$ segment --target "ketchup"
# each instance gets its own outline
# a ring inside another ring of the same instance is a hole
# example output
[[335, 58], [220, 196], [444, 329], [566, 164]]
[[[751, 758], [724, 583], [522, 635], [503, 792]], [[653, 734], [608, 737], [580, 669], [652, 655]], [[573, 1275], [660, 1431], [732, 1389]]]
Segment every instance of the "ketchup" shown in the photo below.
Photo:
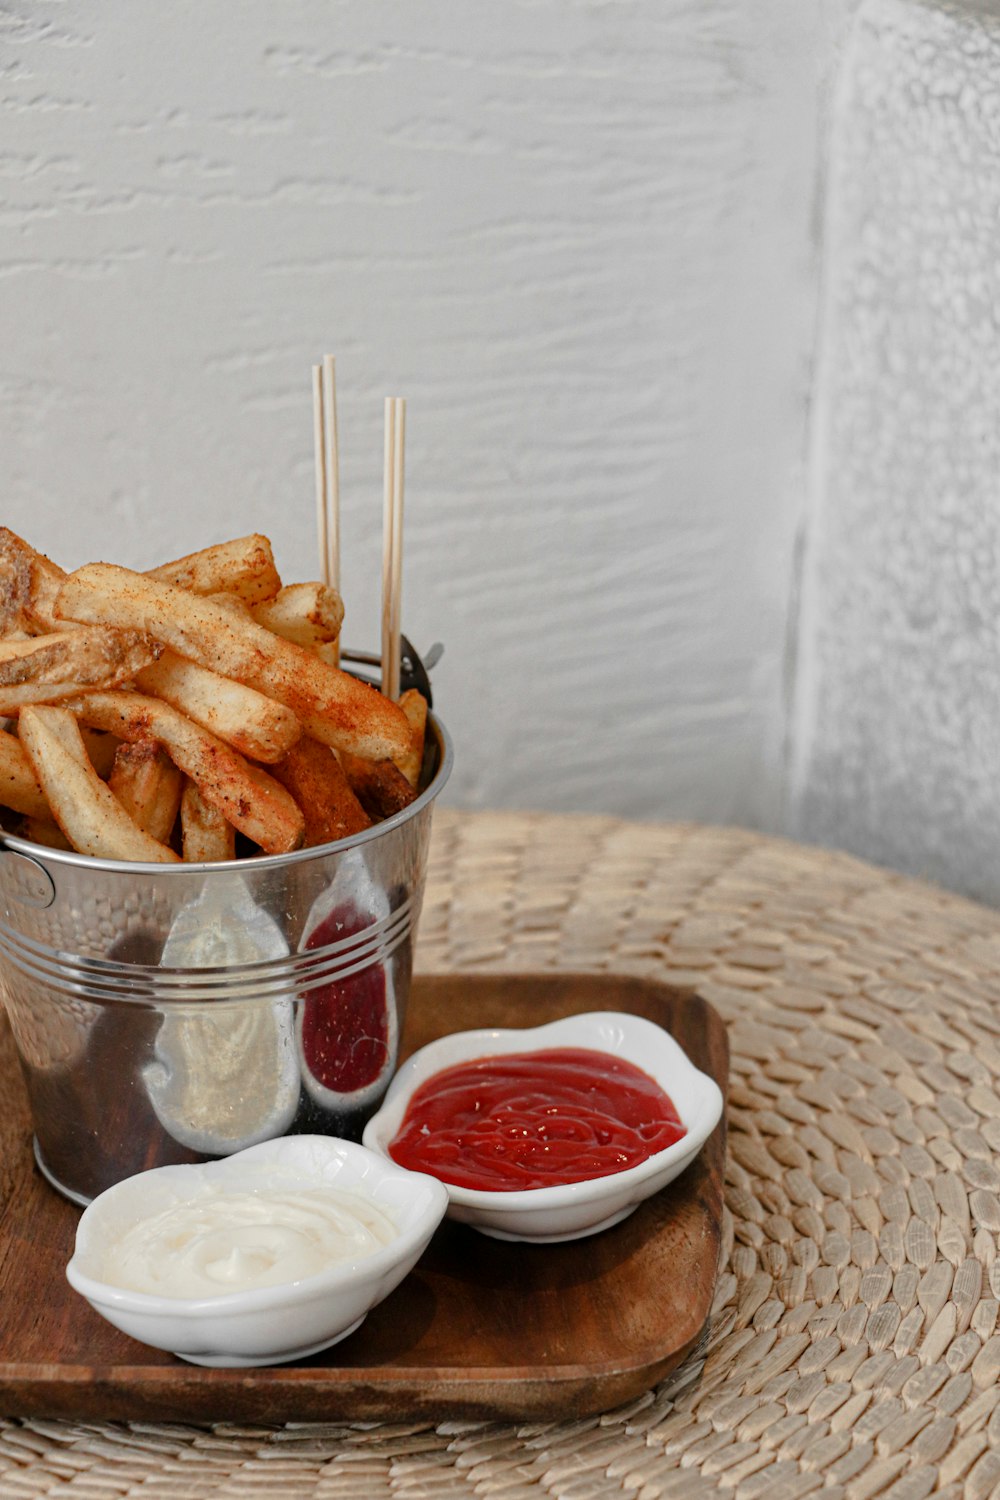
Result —
[[[389, 1026], [384, 969], [375, 963], [359, 973], [313, 988], [305, 999], [302, 1020], [302, 1053], [311, 1074], [323, 1087], [341, 1094], [354, 1093], [374, 1083], [389, 1063]], [[362, 933], [371, 922], [347, 903], [330, 914], [312, 931], [305, 945], [307, 951]]]
[[626, 1170], [677, 1141], [687, 1133], [670, 1098], [649, 1075], [619, 1057], [585, 1048], [563, 1048], [485, 1057], [450, 1067], [434, 1075], [414, 1092], [400, 1128], [388, 1148], [390, 1156], [403, 1167], [433, 1175], [446, 1183], [475, 1190], [513, 1191], [573, 1183]]

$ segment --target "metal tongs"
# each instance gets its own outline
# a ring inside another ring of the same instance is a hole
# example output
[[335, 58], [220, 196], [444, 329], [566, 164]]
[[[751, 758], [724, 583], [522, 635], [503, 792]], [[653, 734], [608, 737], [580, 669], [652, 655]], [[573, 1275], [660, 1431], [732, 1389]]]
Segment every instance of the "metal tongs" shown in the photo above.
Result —
[[[441, 658], [445, 649], [442, 643], [436, 641], [428, 650], [425, 658], [421, 658], [406, 636], [402, 634], [400, 660], [400, 690], [416, 688], [426, 700], [429, 708], [433, 708], [432, 691], [429, 673]], [[353, 664], [381, 668], [381, 657], [375, 654], [342, 648], [340, 655], [341, 663], [350, 663], [350, 674], [372, 686], [380, 687], [380, 679], [363, 672], [353, 670]]]

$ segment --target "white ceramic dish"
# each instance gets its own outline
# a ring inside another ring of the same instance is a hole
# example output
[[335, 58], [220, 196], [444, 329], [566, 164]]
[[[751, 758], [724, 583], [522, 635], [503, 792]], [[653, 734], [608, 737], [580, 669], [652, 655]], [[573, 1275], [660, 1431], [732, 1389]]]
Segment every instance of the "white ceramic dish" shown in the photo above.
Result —
[[687, 1132], [678, 1142], [634, 1167], [611, 1175], [559, 1186], [507, 1192], [474, 1190], [447, 1184], [450, 1216], [496, 1238], [544, 1243], [569, 1240], [595, 1233], [622, 1220], [643, 1201], [679, 1175], [693, 1160], [720, 1119], [724, 1102], [716, 1081], [695, 1068], [677, 1042], [659, 1026], [643, 1018], [622, 1012], [591, 1012], [528, 1029], [467, 1031], [442, 1037], [418, 1051], [402, 1066], [391, 1084], [381, 1108], [364, 1129], [363, 1144], [387, 1157], [389, 1144], [400, 1127], [413, 1092], [432, 1075], [455, 1064], [489, 1055], [564, 1047], [583, 1047], [616, 1055], [634, 1064], [653, 1077], [672, 1099]]
[[[75, 1252], [66, 1270], [71, 1285], [107, 1320], [134, 1338], [196, 1364], [234, 1367], [273, 1364], [306, 1357], [340, 1340], [356, 1329], [369, 1311], [395, 1288], [422, 1254], [447, 1208], [447, 1192], [436, 1179], [404, 1170], [364, 1147], [329, 1137], [299, 1136], [266, 1141], [218, 1162], [157, 1168], [121, 1181], [98, 1196], [85, 1211], [78, 1225]], [[323, 1186], [369, 1198], [396, 1224], [398, 1236], [374, 1253], [290, 1283], [200, 1298], [175, 1298], [122, 1289], [101, 1278], [104, 1251], [132, 1224], [194, 1195], [201, 1181], [235, 1192], [252, 1191], [276, 1175], [297, 1187]]]

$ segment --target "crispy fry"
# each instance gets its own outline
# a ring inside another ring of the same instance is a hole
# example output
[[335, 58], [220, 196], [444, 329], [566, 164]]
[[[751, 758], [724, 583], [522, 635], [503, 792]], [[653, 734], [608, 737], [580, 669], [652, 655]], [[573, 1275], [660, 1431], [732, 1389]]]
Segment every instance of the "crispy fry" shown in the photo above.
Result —
[[88, 756], [95, 770], [102, 780], [107, 780], [112, 772], [118, 747], [122, 742], [112, 735], [81, 725], [81, 733]]
[[410, 726], [411, 740], [406, 753], [392, 757], [394, 763], [405, 776], [411, 787], [418, 790], [423, 758], [428, 707], [427, 701], [417, 689], [411, 688], [400, 695], [399, 704], [406, 716]]
[[371, 761], [340, 751], [339, 757], [349, 784], [362, 806], [374, 822], [380, 821], [401, 811], [415, 800], [416, 793], [404, 775], [390, 759]]
[[130, 741], [152, 738], [158, 740], [175, 764], [197, 784], [205, 801], [218, 810], [238, 829], [269, 853], [281, 853], [300, 847], [304, 833], [304, 818], [288, 793], [273, 778], [250, 764], [237, 752], [160, 700], [132, 692], [113, 691], [90, 693], [72, 703], [84, 722]]
[[188, 590], [198, 595], [209, 595], [218, 592], [233, 593], [252, 605], [275, 597], [282, 585], [275, 566], [269, 538], [260, 534], [251, 535], [211, 546], [150, 570], [147, 576]]
[[250, 758], [269, 763], [279, 760], [301, 735], [301, 725], [291, 710], [249, 687], [187, 660], [168, 650], [159, 660], [138, 674], [135, 682], [144, 692], [162, 699], [203, 727]]
[[21, 837], [44, 846], [65, 851], [72, 850], [73, 846], [56, 823], [49, 818], [31, 818], [24, 818], [20, 832]]
[[0, 730], [0, 804], [28, 817], [51, 820], [51, 814], [47, 800], [23, 746], [15, 736], [4, 730]]
[[66, 576], [62, 569], [31, 547], [8, 528], [0, 526], [0, 636], [8, 637], [20, 631], [30, 634], [65, 629], [65, 622], [57, 620], [54, 611], [55, 599]]
[[206, 803], [196, 784], [187, 779], [181, 801], [181, 820], [183, 857], [186, 862], [216, 862], [235, 858], [235, 830], [217, 809]]
[[0, 713], [13, 713], [25, 704], [57, 701], [92, 687], [109, 687], [129, 678], [160, 655], [162, 648], [153, 638], [140, 631], [90, 627], [64, 630], [24, 640], [0, 640]]
[[108, 784], [109, 788], [138, 826], [160, 842], [168, 843], [179, 810], [183, 783], [181, 773], [153, 738], [120, 745]]
[[305, 817], [305, 846], [310, 847], [344, 838], [370, 826], [371, 820], [352, 791], [341, 766], [331, 749], [305, 735], [273, 769], [273, 774], [291, 794]]
[[252, 613], [258, 623], [274, 633], [305, 648], [312, 648], [338, 640], [345, 610], [340, 594], [334, 589], [318, 582], [287, 585], [270, 601], [253, 606]]
[[152, 862], [175, 862], [178, 857], [174, 852], [138, 828], [90, 764], [76, 720], [65, 707], [27, 707], [21, 712], [19, 726], [21, 740], [60, 828], [77, 851], [97, 857]]
[[178, 652], [223, 675], [241, 681], [291, 708], [310, 735], [325, 744], [376, 759], [406, 750], [411, 735], [404, 711], [370, 687], [328, 665], [309, 652], [209, 600], [139, 574], [105, 564], [91, 564], [71, 575], [60, 592], [57, 608], [62, 616], [90, 623], [112, 623], [119, 627], [142, 627]]

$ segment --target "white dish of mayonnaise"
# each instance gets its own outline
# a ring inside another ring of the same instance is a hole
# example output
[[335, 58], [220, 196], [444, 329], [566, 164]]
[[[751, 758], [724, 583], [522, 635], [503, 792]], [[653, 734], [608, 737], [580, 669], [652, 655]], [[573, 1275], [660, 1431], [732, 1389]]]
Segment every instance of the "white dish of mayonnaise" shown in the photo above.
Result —
[[128, 1335], [194, 1363], [213, 1366], [256, 1366], [304, 1358], [348, 1336], [406, 1275], [422, 1253], [447, 1209], [447, 1190], [433, 1178], [405, 1171], [361, 1146], [326, 1136], [297, 1136], [268, 1141], [213, 1163], [156, 1168], [113, 1185], [90, 1204], [78, 1224], [75, 1252], [66, 1270], [70, 1284], [105, 1318]]

